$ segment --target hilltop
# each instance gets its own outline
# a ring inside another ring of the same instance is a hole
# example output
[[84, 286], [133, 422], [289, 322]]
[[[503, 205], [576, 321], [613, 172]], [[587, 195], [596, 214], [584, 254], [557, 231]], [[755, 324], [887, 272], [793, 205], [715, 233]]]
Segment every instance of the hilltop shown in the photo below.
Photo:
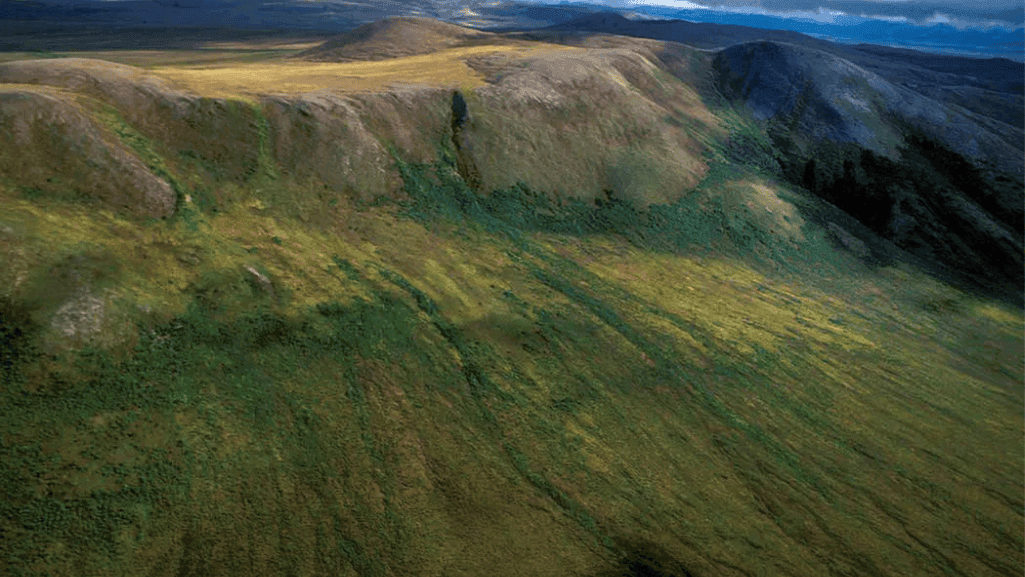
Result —
[[446, 48], [497, 43], [494, 34], [426, 18], [406, 17], [390, 17], [358, 27], [318, 46], [300, 53], [295, 57], [312, 61], [347, 62], [358, 60], [379, 60], [432, 53]]
[[[561, 31], [483, 35], [422, 19], [400, 19], [324, 40], [315, 63], [280, 36], [231, 38], [232, 46], [110, 52], [0, 62], [0, 141], [18, 144], [0, 149], [0, 502], [0, 565], [13, 575], [538, 575], [707, 577], [725, 575], [1018, 575], [1024, 568], [1024, 323], [1019, 285], [1021, 232], [1014, 176], [978, 162], [943, 130], [974, 130], [998, 139], [997, 117], [923, 96], [843, 57], [799, 46], [760, 42], [711, 53], [677, 42]], [[924, 105], [960, 120], [950, 129], [911, 123]], [[979, 249], [1004, 237], [1011, 250]], [[851, 176], [856, 189], [837, 186], [835, 175]]]

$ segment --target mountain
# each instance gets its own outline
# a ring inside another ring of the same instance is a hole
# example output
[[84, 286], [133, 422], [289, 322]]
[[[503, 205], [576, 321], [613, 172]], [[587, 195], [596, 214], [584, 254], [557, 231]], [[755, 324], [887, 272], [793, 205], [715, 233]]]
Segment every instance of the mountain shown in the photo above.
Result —
[[618, 14], [635, 21], [668, 21], [700, 23], [709, 28], [772, 31], [776, 37], [751, 38], [745, 33], [738, 41], [765, 39], [790, 42], [795, 35], [848, 44], [867, 43], [970, 56], [994, 56], [1023, 61], [1023, 29], [996, 26], [981, 30], [940, 24], [926, 26], [847, 15], [840, 24], [771, 14], [755, 14], [702, 8], [690, 9], [656, 5], [634, 4], [627, 9], [617, 9], [600, 3], [562, 2], [555, 4], [536, 2], [478, 0], [420, 0], [401, 2], [390, 0], [222, 0], [202, 2], [191, 0], [13, 0], [0, 4], [0, 36], [30, 32], [52, 33], [55, 27], [181, 28], [192, 27], [267, 30], [273, 29], [343, 31], [384, 18], [406, 16], [425, 17], [481, 29], [504, 30], [539, 28], [566, 23], [576, 18], [602, 12]]
[[1025, 109], [1022, 99], [1025, 89], [1021, 79], [1025, 76], [1025, 64], [1002, 58], [977, 58], [931, 54], [914, 50], [866, 44], [852, 45], [839, 44], [792, 31], [763, 29], [739, 25], [691, 22], [683, 20], [630, 20], [616, 13], [606, 12], [587, 15], [524, 34], [535, 37], [553, 31], [582, 34], [606, 33], [676, 42], [702, 49], [721, 49], [737, 44], [765, 41], [801, 46], [835, 55], [881, 76], [890, 82], [923, 92], [946, 103], [952, 103], [989, 116], [996, 114], [996, 119], [1013, 126], [1023, 127], [1021, 110]]
[[[982, 118], [963, 109], [947, 106], [904, 87], [895, 86], [877, 75], [830, 54], [791, 45], [763, 42], [737, 45], [719, 52], [715, 61], [723, 94], [743, 101], [757, 120], [769, 122], [768, 132], [781, 148], [806, 152], [804, 162], [789, 160], [792, 177], [865, 222], [874, 222], [876, 230], [910, 249], [939, 258], [955, 267], [973, 267], [973, 274], [985, 275], [992, 266], [1001, 267], [1017, 283], [1023, 282], [1023, 208], [1022, 179], [1025, 136], [1021, 128]], [[1002, 186], [975, 175], [986, 169], [1004, 173], [1011, 186]], [[890, 170], [894, 166], [877, 156], [893, 158], [907, 166], [900, 177], [871, 173]], [[912, 185], [900, 191], [879, 192], [878, 187], [890, 187], [905, 177]], [[956, 186], [957, 174], [972, 179]], [[885, 184], [873, 186], [866, 181], [873, 178]], [[975, 269], [970, 263], [986, 263]]]
[[[733, 27], [739, 30], [757, 30], [788, 33], [844, 44], [863, 44], [868, 43], [904, 49], [915, 49], [942, 54], [976, 57], [1001, 57], [1021, 62], [1023, 58], [1023, 29], [1019, 23], [1014, 29], [1010, 22], [982, 29], [946, 24], [922, 25], [907, 21], [891, 21], [855, 15], [856, 9], [834, 19], [802, 18], [793, 14], [755, 13], [698, 7], [694, 8], [682, 8], [652, 4], [633, 4], [631, 18], [638, 20], [700, 23], [712, 26]], [[560, 4], [568, 7], [587, 6], [582, 3]], [[844, 12], [845, 8], [837, 6], [837, 11]], [[759, 39], [744, 37], [740, 41]], [[609, 11], [616, 11], [610, 7], [605, 7]]]
[[796, 43], [802, 43], [813, 46], [825, 47], [831, 44], [794, 31], [765, 29], [739, 25], [696, 22], [675, 19], [671, 20], [632, 20], [614, 12], [598, 12], [548, 26], [540, 29], [547, 31], [571, 31], [589, 33], [597, 32], [672, 41], [703, 49], [720, 48], [736, 43], [755, 40], [769, 40]]
[[425, 18], [393, 17], [364, 25], [299, 54], [298, 57], [313, 61], [343, 62], [348, 61], [377, 60], [430, 53], [447, 48], [474, 43], [488, 43], [493, 34]]
[[[1020, 174], [986, 162], [1004, 151], [1015, 81], [987, 64], [971, 79], [921, 55], [857, 48], [872, 68], [812, 46], [761, 40], [710, 52], [676, 42], [570, 30], [495, 33], [405, 16], [366, 25], [311, 46], [314, 35], [182, 29], [172, 48], [151, 49], [175, 30], [82, 31], [75, 54], [0, 54], [0, 455], [0, 566], [11, 575], [578, 575], [582, 576], [843, 575], [1019, 575], [1024, 568], [1025, 472]], [[972, 109], [953, 101], [974, 94], [992, 95]], [[898, 81], [901, 57], [916, 80]]]
[[[678, 19], [644, 20], [631, 20], [615, 12], [601, 12], [582, 16], [539, 29], [586, 33], [606, 33], [676, 42], [702, 49], [721, 49], [732, 45], [757, 41], [778, 42], [803, 46], [831, 53], [874, 70], [878, 67], [890, 70], [886, 77], [902, 73], [894, 67], [922, 69], [950, 74], [962, 80], [971, 79], [975, 82], [988, 82], [984, 87], [1001, 91], [1022, 92], [1020, 77], [1025, 64], [1004, 58], [987, 58], [934, 54], [911, 49], [861, 43], [856, 45], [844, 44], [829, 41], [821, 35], [812, 36], [797, 31], [708, 22], [695, 22]], [[996, 80], [1003, 84], [998, 88], [991, 83]]]
[[507, 26], [522, 27], [544, 26], [571, 19], [579, 15], [602, 10], [601, 6], [548, 6], [533, 3], [438, 0], [421, 0], [400, 2], [392, 0], [322, 1], [289, 0], [281, 1], [246, 0], [225, 0], [205, 2], [178, 0], [17, 0], [0, 4], [0, 24], [6, 31], [18, 28], [35, 30], [59, 27], [230, 27], [236, 29], [303, 29], [343, 31], [389, 17], [423, 17], [482, 28]]

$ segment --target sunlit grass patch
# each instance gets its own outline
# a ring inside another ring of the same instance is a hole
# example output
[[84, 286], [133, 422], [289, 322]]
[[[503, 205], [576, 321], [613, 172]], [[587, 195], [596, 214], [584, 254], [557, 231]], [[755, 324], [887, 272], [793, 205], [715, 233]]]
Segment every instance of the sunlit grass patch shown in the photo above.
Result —
[[371, 92], [402, 84], [432, 86], [477, 87], [486, 85], [481, 75], [467, 66], [462, 59], [478, 55], [500, 52], [526, 57], [552, 51], [576, 49], [571, 47], [545, 45], [534, 48], [487, 46], [453, 48], [426, 55], [406, 57], [382, 61], [338, 63], [322, 63], [290, 60], [249, 64], [218, 64], [191, 66], [156, 66], [151, 68], [152, 72], [204, 96], [219, 97], [250, 98], [258, 94], [274, 93], [293, 94], [326, 90], [334, 92]]
[[786, 299], [788, 289], [754, 272], [744, 264], [710, 260], [699, 261], [683, 256], [654, 253], [623, 244], [614, 251], [607, 248], [610, 240], [586, 239], [575, 249], [569, 244], [556, 249], [573, 262], [578, 262], [600, 278], [612, 281], [660, 309], [687, 319], [724, 343], [735, 343], [740, 351], [751, 355], [754, 344], [775, 351], [796, 336], [832, 343], [848, 343], [852, 346], [873, 347], [872, 342], [857, 332], [832, 322], [837, 314], [811, 299]]
[[1002, 306], [993, 302], [976, 302], [970, 304], [971, 314], [984, 317], [1005, 326], [1012, 331], [1022, 326], [1022, 315], [1020, 311], [1015, 311], [1006, 306]]

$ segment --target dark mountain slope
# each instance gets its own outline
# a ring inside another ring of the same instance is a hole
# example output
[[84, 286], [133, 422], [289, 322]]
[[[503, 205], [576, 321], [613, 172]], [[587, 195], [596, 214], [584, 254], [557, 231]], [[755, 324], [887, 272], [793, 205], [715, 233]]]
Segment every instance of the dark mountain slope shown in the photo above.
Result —
[[1020, 286], [1022, 279], [1023, 206], [1025, 193], [1019, 184], [1022, 177], [1022, 130], [935, 101], [903, 87], [893, 85], [881, 77], [833, 55], [793, 45], [761, 42], [734, 46], [719, 52], [714, 60], [723, 95], [747, 105], [783, 152], [779, 157], [789, 180], [820, 194], [879, 232], [918, 254], [996, 283], [1001, 276]]
[[[994, 91], [970, 86], [956, 85], [920, 84], [914, 88], [920, 93], [943, 104], [956, 106], [984, 117], [980, 122], [995, 121], [1007, 125], [1020, 131], [1025, 125], [1025, 98], [1019, 94]], [[1016, 134], [1003, 127], [994, 129], [1011, 135]], [[1014, 144], [1013, 138], [1010, 143]]]
[[1025, 64], [1001, 58], [982, 59], [931, 54], [912, 50], [866, 45], [851, 46], [834, 45], [826, 50], [881, 76], [893, 84], [905, 87], [945, 104], [953, 104], [1019, 129], [1025, 128], [1025, 88], [1022, 80], [1025, 76]]
[[897, 64], [904, 68], [916, 67], [967, 79], [976, 87], [999, 92], [1022, 94], [1025, 90], [1025, 64], [1002, 58], [991, 58], [985, 59], [933, 54], [907, 49], [863, 44], [848, 48], [853, 52]]
[[836, 142], [852, 142], [879, 153], [891, 153], [903, 140], [897, 121], [917, 128], [981, 166], [990, 166], [1011, 174], [1022, 175], [1023, 131], [1006, 125], [1002, 127], [981, 125], [972, 117], [903, 87], [897, 86], [851, 62], [825, 52], [789, 44], [759, 42], [733, 46], [717, 53], [715, 64], [724, 94], [730, 98], [741, 98], [752, 110], [758, 119], [796, 124], [798, 134], [814, 139], [826, 139]]

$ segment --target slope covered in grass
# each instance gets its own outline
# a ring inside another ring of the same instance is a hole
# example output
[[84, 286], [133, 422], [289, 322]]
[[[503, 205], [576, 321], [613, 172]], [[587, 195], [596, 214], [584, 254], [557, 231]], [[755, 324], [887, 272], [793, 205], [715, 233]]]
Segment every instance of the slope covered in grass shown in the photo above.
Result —
[[297, 58], [314, 61], [340, 62], [378, 60], [425, 54], [457, 46], [494, 44], [501, 40], [495, 34], [427, 18], [405, 17], [391, 17], [363, 25], [298, 54]]
[[[177, 195], [174, 216], [148, 221], [96, 195], [26, 194], [15, 172], [0, 187], [0, 289], [0, 563], [13, 575], [653, 575], [1015, 575], [1023, 568], [1022, 311], [925, 276], [902, 251], [814, 195], [758, 170], [768, 140], [737, 112], [707, 107], [701, 78], [709, 59], [681, 49], [648, 45], [633, 51], [612, 47], [491, 64], [481, 89], [461, 88], [465, 117], [453, 88], [371, 94], [275, 95], [244, 101], [165, 91], [104, 92], [102, 81], [60, 88], [106, 144], [123, 148]], [[122, 93], [150, 99], [145, 118], [116, 99]], [[546, 126], [560, 120], [580, 137], [560, 142]], [[505, 146], [516, 173], [484, 153]], [[645, 170], [663, 171], [676, 188], [643, 179]], [[601, 101], [631, 111], [594, 118]], [[56, 90], [37, 80], [18, 89], [33, 94]]]
[[[334, 209], [335, 226], [318, 232], [261, 204], [145, 227], [79, 208], [5, 198], [6, 260], [23, 263], [24, 281], [5, 280], [5, 332], [16, 354], [5, 361], [3, 454], [5, 560], [17, 574], [139, 571], [279, 574], [287, 568], [313, 574], [605, 574], [652, 549], [693, 575], [770, 573], [804, 574], [1013, 574], [1021, 565], [1021, 525], [1020, 314], [938, 285], [916, 273], [892, 269], [840, 278], [841, 292], [761, 272], [736, 259], [644, 250], [615, 237], [519, 232], [490, 219], [419, 224], [385, 209]], [[44, 352], [45, 333], [62, 329], [54, 291], [72, 276], [112, 303], [123, 303], [120, 342]]]

